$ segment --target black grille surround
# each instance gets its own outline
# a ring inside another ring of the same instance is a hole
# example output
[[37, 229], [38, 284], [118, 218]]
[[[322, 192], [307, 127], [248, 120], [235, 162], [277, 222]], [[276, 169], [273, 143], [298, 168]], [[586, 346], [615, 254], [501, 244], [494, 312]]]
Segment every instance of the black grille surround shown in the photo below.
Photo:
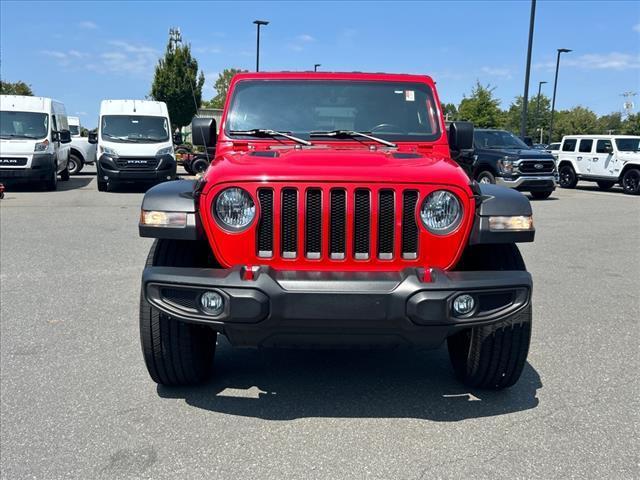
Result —
[[[535, 159], [522, 159], [518, 165], [518, 171], [523, 174], [532, 175], [540, 174], [541, 175], [547, 175], [554, 172], [555, 168], [555, 164], [554, 160], [550, 159], [537, 160]], [[542, 167], [537, 166], [541, 165]]]
[[156, 169], [159, 163], [159, 158], [153, 157], [119, 157], [114, 159], [115, 163], [120, 170], [134, 170], [139, 171], [146, 170], [150, 171]]
[[[260, 186], [255, 190], [260, 214], [256, 226], [255, 250], [258, 258], [292, 260], [324, 260], [340, 261], [344, 260], [365, 261], [417, 261], [420, 257], [420, 232], [416, 218], [419, 190], [410, 188], [371, 187], [358, 187], [354, 188], [309, 186], [300, 188], [292, 186], [274, 187]], [[280, 218], [275, 217], [277, 211]]]

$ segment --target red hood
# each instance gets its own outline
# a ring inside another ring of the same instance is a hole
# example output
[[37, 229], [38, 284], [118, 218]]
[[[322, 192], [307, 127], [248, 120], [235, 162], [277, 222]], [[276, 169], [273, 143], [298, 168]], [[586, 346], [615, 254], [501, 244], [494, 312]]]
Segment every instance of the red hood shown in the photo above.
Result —
[[[426, 155], [414, 152], [374, 151], [355, 149], [318, 148], [301, 150], [293, 149], [274, 150], [278, 155], [274, 157], [258, 156], [272, 151], [254, 151], [225, 153], [216, 158], [214, 168], [209, 169], [207, 175], [207, 183], [214, 184], [248, 181], [321, 182], [406, 183], [418, 183], [448, 185], [464, 187], [469, 184], [469, 179], [463, 170], [453, 161], [438, 155]], [[412, 158], [397, 158], [409, 154]]]

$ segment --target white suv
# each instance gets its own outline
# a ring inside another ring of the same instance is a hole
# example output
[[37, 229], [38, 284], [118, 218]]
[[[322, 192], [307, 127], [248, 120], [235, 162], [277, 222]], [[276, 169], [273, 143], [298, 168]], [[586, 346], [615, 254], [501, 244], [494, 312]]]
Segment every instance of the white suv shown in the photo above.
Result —
[[623, 187], [625, 193], [639, 195], [640, 191], [640, 136], [606, 135], [573, 135], [575, 136], [564, 136], [556, 158], [559, 175], [559, 185], [563, 188], [574, 188], [579, 180], [591, 181], [596, 182], [601, 189], [606, 190], [618, 183]]

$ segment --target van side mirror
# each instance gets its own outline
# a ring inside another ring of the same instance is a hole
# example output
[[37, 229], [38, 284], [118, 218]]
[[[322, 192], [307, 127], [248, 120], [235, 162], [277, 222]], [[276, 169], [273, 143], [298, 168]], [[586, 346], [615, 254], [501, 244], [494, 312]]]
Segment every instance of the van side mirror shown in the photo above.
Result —
[[60, 143], [70, 143], [71, 141], [71, 133], [68, 129], [64, 129], [57, 132]]
[[93, 131], [89, 132], [88, 133], [88, 143], [93, 144], [97, 144], [98, 142], [98, 136], [97, 132]]
[[472, 122], [456, 121], [449, 124], [448, 135], [450, 150], [458, 154], [469, 150], [473, 150], [473, 139], [474, 127]]
[[217, 129], [216, 120], [212, 118], [194, 117], [191, 124], [192, 138], [192, 144], [198, 146], [202, 146], [208, 149], [215, 147], [217, 140]]

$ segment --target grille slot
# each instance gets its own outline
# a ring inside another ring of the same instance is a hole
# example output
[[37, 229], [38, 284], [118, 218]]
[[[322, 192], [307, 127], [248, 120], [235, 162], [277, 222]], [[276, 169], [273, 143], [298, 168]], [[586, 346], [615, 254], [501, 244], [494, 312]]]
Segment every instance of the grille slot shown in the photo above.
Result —
[[305, 250], [307, 258], [312, 259], [318, 259], [321, 255], [322, 233], [322, 216], [321, 207], [322, 195], [320, 189], [315, 188], [307, 190], [306, 197], [306, 218], [305, 241]]
[[269, 189], [260, 189], [258, 192], [258, 198], [260, 203], [261, 217], [258, 225], [257, 238], [257, 245], [258, 257], [267, 258], [273, 256], [273, 191]]
[[353, 236], [354, 246], [354, 255], [357, 260], [369, 259], [370, 235], [370, 191], [362, 189], [355, 190], [354, 209], [354, 232]]
[[[555, 164], [553, 160], [524, 160], [519, 163], [518, 169], [521, 173], [534, 174], [545, 174], [552, 173], [554, 170]], [[536, 165], [542, 165], [542, 168], [536, 168]]]
[[418, 246], [418, 227], [416, 223], [415, 214], [418, 195], [417, 191], [405, 191], [403, 197], [402, 224], [402, 257], [405, 259], [413, 259], [417, 258]]
[[120, 157], [114, 160], [119, 169], [124, 170], [155, 170], [158, 164], [158, 159], [152, 157], [146, 158], [124, 157]]
[[378, 257], [381, 259], [392, 259], [393, 257], [395, 216], [394, 193], [392, 190], [381, 190], [379, 194], [378, 219]]
[[297, 230], [298, 225], [297, 196], [297, 190], [293, 188], [286, 188], [282, 190], [281, 221], [281, 253], [283, 258], [295, 258], [297, 254]]
[[345, 255], [346, 216], [346, 192], [343, 190], [332, 190], [330, 196], [330, 255], [332, 259], [344, 259]]

